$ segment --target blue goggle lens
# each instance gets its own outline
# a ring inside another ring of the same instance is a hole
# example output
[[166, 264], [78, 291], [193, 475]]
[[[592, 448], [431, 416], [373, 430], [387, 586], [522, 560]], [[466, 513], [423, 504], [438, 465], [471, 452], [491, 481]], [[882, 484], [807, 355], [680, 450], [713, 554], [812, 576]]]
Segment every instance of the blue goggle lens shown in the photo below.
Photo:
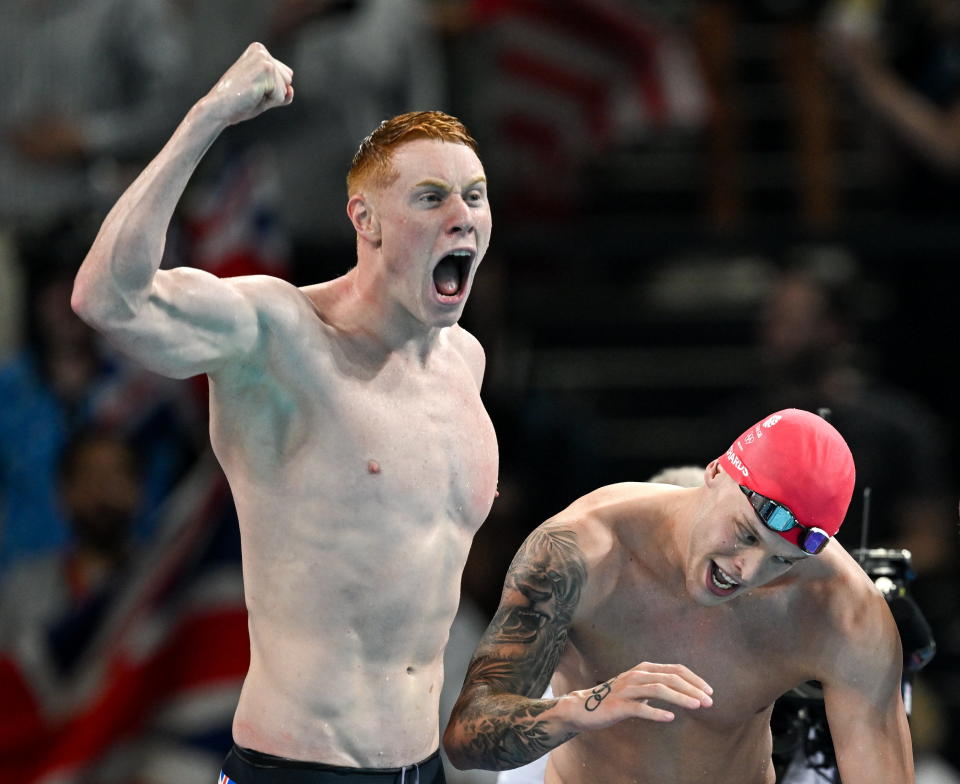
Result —
[[827, 533], [817, 528], [805, 529], [804, 535], [800, 538], [799, 543], [801, 549], [808, 554], [815, 555], [821, 552], [828, 542], [830, 537]]
[[786, 531], [797, 525], [795, 518], [789, 510], [777, 504], [773, 504], [773, 508], [768, 513], [765, 518], [766, 525], [773, 530], [780, 532]]
[[755, 492], [740, 484], [740, 488], [749, 499], [762, 522], [769, 528], [779, 533], [787, 531], [796, 526], [800, 528], [803, 532], [798, 541], [798, 545], [806, 554], [815, 555], [822, 551], [831, 537], [820, 528], [803, 526], [796, 519], [792, 512], [784, 506]]

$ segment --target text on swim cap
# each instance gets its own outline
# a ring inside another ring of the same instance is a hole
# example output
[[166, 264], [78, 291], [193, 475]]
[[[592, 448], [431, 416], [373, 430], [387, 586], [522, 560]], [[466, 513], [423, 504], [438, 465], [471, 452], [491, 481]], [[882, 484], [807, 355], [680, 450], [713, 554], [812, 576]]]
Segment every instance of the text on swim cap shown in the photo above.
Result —
[[738, 456], [734, 454], [732, 450], [728, 449], [726, 453], [726, 457], [730, 463], [746, 477], [749, 477], [749, 472], [746, 466], [742, 462]]

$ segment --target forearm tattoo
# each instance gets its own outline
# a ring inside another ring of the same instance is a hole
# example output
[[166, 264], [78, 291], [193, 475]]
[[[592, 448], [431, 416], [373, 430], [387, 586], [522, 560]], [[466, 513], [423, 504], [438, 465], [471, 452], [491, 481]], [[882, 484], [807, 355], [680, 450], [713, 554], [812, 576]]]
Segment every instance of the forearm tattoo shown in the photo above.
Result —
[[539, 716], [555, 704], [556, 700], [529, 699], [540, 697], [547, 686], [566, 643], [569, 625], [586, 579], [586, 563], [573, 531], [556, 528], [541, 528], [530, 535], [513, 560], [505, 582], [501, 605], [480, 643], [468, 670], [462, 695], [454, 710], [453, 720], [458, 723], [459, 735], [466, 740], [466, 751], [476, 766], [492, 769], [515, 767], [537, 758], [576, 734], [553, 734]]

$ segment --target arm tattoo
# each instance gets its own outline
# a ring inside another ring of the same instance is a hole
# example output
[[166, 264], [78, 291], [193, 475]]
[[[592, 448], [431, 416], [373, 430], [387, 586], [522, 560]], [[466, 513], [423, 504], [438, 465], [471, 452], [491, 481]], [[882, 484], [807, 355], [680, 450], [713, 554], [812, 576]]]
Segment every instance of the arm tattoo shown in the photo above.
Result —
[[482, 767], [497, 769], [516, 767], [537, 758], [572, 737], [574, 733], [558, 735], [551, 733], [548, 722], [539, 719], [557, 700], [538, 700], [547, 686], [566, 643], [569, 626], [586, 578], [586, 563], [573, 531], [549, 527], [537, 529], [530, 535], [513, 560], [506, 579], [500, 607], [479, 644], [466, 676], [463, 692], [454, 711], [454, 719], [460, 726], [471, 758]]

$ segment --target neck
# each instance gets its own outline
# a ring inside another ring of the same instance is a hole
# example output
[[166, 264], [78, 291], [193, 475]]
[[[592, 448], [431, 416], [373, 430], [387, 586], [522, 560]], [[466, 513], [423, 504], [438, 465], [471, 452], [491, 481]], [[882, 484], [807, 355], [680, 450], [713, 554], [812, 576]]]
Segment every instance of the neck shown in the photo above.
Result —
[[410, 353], [424, 362], [439, 338], [442, 328], [425, 325], [393, 298], [382, 265], [366, 263], [361, 259], [356, 266], [340, 279], [343, 297], [338, 297], [338, 305], [331, 314], [336, 328], [349, 335], [359, 343], [373, 350], [381, 350], [388, 353]]
[[650, 569], [659, 575], [665, 585], [681, 587], [685, 585], [687, 555], [690, 549], [690, 541], [696, 520], [702, 509], [699, 488], [669, 488], [648, 499], [644, 516], [645, 521], [642, 526], [633, 526], [635, 539], [632, 546], [640, 552], [648, 553], [644, 558]]

